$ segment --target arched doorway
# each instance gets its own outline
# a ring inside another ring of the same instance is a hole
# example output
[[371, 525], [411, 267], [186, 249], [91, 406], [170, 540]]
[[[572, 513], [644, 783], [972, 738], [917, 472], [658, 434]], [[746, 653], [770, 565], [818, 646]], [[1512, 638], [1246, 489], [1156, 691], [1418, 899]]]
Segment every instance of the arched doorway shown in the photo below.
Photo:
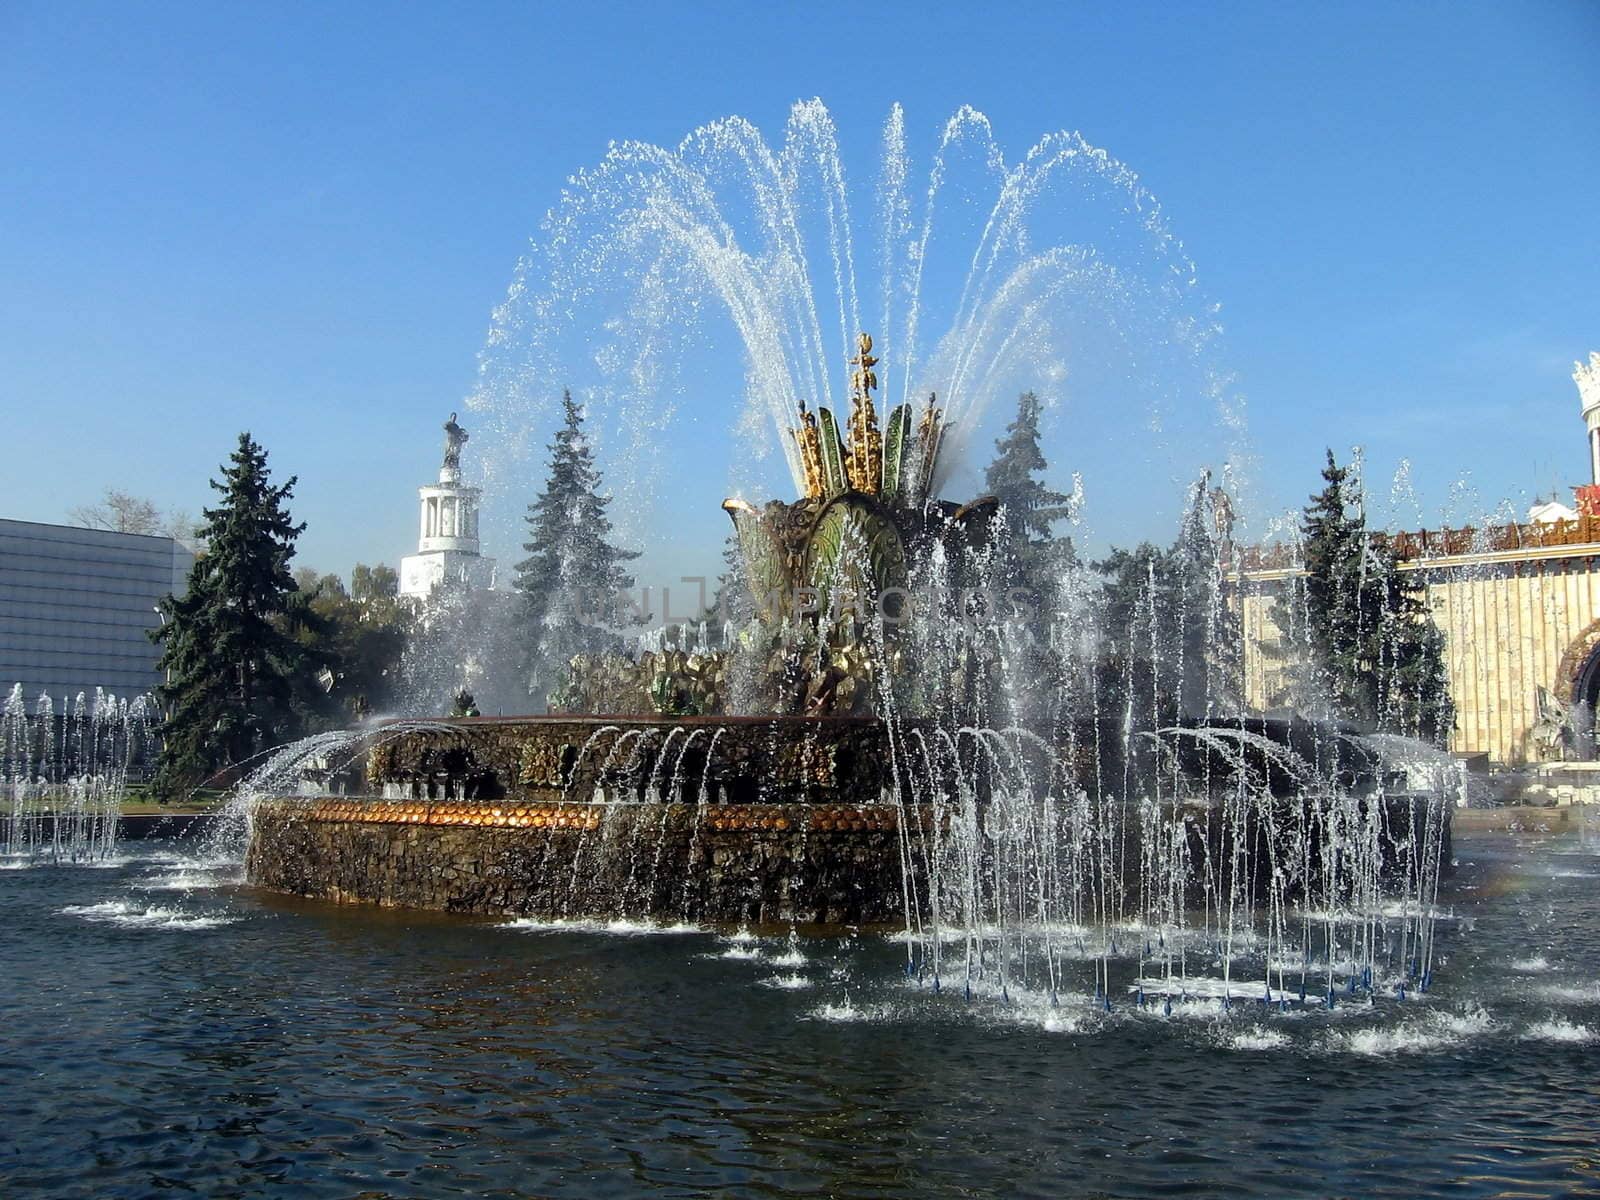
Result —
[[1596, 718], [1600, 710], [1600, 643], [1590, 647], [1572, 679], [1570, 702], [1573, 724], [1577, 739], [1577, 756], [1585, 761], [1597, 758]]
[[1568, 647], [1559, 661], [1554, 682], [1554, 695], [1571, 715], [1572, 727], [1576, 735], [1576, 757], [1592, 760], [1597, 757], [1596, 721], [1600, 714], [1600, 620], [1595, 620]]

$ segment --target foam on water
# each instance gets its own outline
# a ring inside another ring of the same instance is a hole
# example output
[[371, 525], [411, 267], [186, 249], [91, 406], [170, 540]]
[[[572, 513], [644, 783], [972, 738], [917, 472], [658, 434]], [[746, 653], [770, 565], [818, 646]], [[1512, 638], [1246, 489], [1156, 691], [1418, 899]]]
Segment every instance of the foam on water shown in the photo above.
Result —
[[1508, 964], [1511, 970], [1522, 973], [1538, 973], [1550, 970], [1551, 965], [1548, 959], [1541, 955], [1514, 960]]
[[821, 1003], [810, 1010], [804, 1016], [817, 1020], [842, 1023], [873, 1023], [893, 1019], [894, 1008], [889, 1004], [858, 1005], [847, 997], [841, 1001]]
[[151, 860], [129, 855], [115, 855], [99, 859], [74, 861], [65, 859], [53, 860], [47, 857], [9, 854], [0, 859], [0, 870], [55, 869], [73, 869], [98, 870], [117, 869], [144, 863]]
[[760, 981], [764, 986], [785, 990], [804, 990], [813, 986], [812, 981], [808, 978], [796, 972], [791, 973], [773, 976]]
[[1330, 1051], [1380, 1056], [1426, 1052], [1463, 1044], [1490, 1031], [1495, 1025], [1487, 1010], [1478, 1007], [1456, 1012], [1431, 1011], [1421, 1018], [1390, 1026], [1362, 1029], [1343, 1034], [1335, 1034], [1326, 1039], [1324, 1047]]
[[1176, 997], [1171, 1000], [1170, 1014], [1168, 1014], [1165, 998], [1156, 1003], [1147, 1003], [1145, 1011], [1158, 1015], [1193, 1021], [1213, 1021], [1222, 1019], [1225, 1013], [1221, 999], [1186, 997]]
[[62, 869], [113, 870], [135, 867], [149, 869], [172, 867], [210, 871], [229, 871], [242, 875], [242, 865], [236, 857], [197, 857], [166, 849], [151, 850], [141, 846], [124, 843], [122, 851], [99, 858], [86, 860], [53, 859], [33, 854], [0, 853], [0, 870]]
[[152, 875], [131, 885], [134, 889], [145, 891], [172, 891], [189, 892], [216, 888], [231, 880], [223, 878], [223, 873], [216, 870], [192, 869], [183, 869], [175, 872]]
[[664, 923], [635, 919], [548, 918], [537, 917], [524, 917], [505, 922], [500, 928], [525, 932], [544, 933], [573, 932], [627, 936], [701, 934], [707, 931], [701, 927], [690, 923]]
[[[1235, 978], [1227, 980], [1215, 977], [1191, 976], [1169, 980], [1156, 976], [1137, 979], [1126, 988], [1130, 994], [1143, 990], [1148, 1002], [1171, 994], [1176, 1009], [1179, 999], [1192, 1000], [1202, 999], [1220, 1001], [1226, 999], [1235, 1005], [1260, 1001], [1274, 1003], [1298, 1001], [1298, 990], [1273, 988], [1261, 979]], [[1308, 984], [1308, 994], [1315, 990], [1314, 984]]]
[[1289, 1044], [1291, 1040], [1287, 1034], [1279, 1030], [1261, 1029], [1234, 1033], [1222, 1038], [1222, 1044], [1228, 1048], [1244, 1051], [1264, 1051], [1278, 1049]]
[[1581, 1004], [1600, 1004], [1600, 982], [1587, 984], [1554, 984], [1544, 985], [1537, 989], [1538, 995], [1544, 999], [1558, 1003]]
[[1298, 909], [1293, 912], [1294, 919], [1302, 919], [1312, 924], [1357, 924], [1372, 920], [1397, 920], [1422, 918], [1437, 921], [1449, 921], [1458, 919], [1453, 909], [1436, 905], [1420, 905], [1410, 900], [1388, 900], [1359, 908], [1317, 909]]
[[60, 910], [62, 915], [75, 916], [88, 921], [136, 928], [182, 930], [203, 930], [237, 923], [238, 918], [217, 914], [193, 914], [174, 908], [159, 906], [141, 907], [128, 901], [116, 900], [87, 905], [69, 905]]
[[1065, 995], [1051, 1004], [1050, 998], [1025, 993], [1018, 1002], [1007, 1006], [997, 1014], [998, 1023], [1043, 1030], [1047, 1034], [1077, 1034], [1106, 1025], [1101, 1013], [1092, 1010], [1093, 998], [1086, 995]]
[[[881, 935], [888, 943], [899, 944], [913, 943], [918, 945], [934, 943], [951, 944], [966, 941], [969, 936], [968, 932], [960, 927], [945, 925], [936, 930], [911, 930], [903, 928], [887, 932]], [[994, 932], [990, 927], [975, 926], [975, 931], [980, 932], [987, 936]]]
[[1036, 1002], [1023, 1003], [1007, 1010], [1003, 1015], [1007, 1023], [1035, 1028], [1047, 1033], [1075, 1033], [1082, 1032], [1091, 1027], [1092, 1021], [1083, 1011], [1087, 1006], [1088, 997], [1083, 997], [1084, 1004], [1065, 1007]]
[[1052, 1013], [1044, 1016], [1039, 1025], [1045, 1032], [1058, 1033], [1072, 1033], [1081, 1031], [1083, 1025], [1080, 1019], [1060, 1013]]
[[1522, 1036], [1523, 1040], [1544, 1041], [1572, 1044], [1586, 1044], [1596, 1040], [1596, 1034], [1590, 1027], [1570, 1022], [1558, 1016], [1553, 1016], [1548, 1019], [1529, 1026]]

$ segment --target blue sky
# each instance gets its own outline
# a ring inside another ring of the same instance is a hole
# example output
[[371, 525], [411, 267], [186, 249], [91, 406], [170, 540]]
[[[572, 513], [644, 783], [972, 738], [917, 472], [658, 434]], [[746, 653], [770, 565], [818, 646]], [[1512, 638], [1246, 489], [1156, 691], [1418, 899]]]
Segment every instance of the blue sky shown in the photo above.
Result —
[[[1570, 364], [1600, 344], [1600, 4], [1332, 6], [620, 4], [424, 6], [61, 5], [12, 1], [0, 10], [0, 406], [8, 417], [0, 516], [54, 522], [110, 485], [193, 510], [242, 427], [267, 445], [277, 471], [298, 474], [303, 563], [344, 572], [357, 560], [394, 562], [413, 545], [415, 489], [437, 465], [440, 423], [473, 387], [478, 352], [523, 247], [573, 171], [598, 161], [613, 138], [675, 143], [696, 124], [737, 112], [777, 135], [794, 100], [820, 95], [838, 120], [849, 168], [868, 171], [889, 105], [903, 103], [911, 133], [925, 137], [963, 102], [984, 110], [1013, 156], [1051, 129], [1075, 129], [1134, 168], [1163, 205], [1226, 329], [1219, 356], [1245, 400], [1261, 509], [1298, 504], [1313, 486], [1323, 447], [1361, 444], [1381, 492], [1403, 458], [1428, 522], [1579, 483], [1587, 465]], [[673, 533], [712, 563], [723, 520], [713, 505], [733, 449], [714, 431], [693, 467], [695, 510]]]

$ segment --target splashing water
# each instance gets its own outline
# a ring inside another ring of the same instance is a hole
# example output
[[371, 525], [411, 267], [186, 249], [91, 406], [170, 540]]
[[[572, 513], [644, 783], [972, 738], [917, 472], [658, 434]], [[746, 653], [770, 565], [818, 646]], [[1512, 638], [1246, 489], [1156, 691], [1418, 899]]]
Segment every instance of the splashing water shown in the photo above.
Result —
[[[790, 429], [802, 403], [842, 411], [858, 332], [876, 334], [882, 399], [893, 405], [937, 394], [952, 433], [933, 487], [960, 485], [1005, 403], [1034, 388], [1048, 405], [1069, 406], [1076, 468], [1070, 522], [1082, 537], [1088, 495], [1111, 511], [1161, 512], [1158, 494], [1194, 477], [1199, 461], [1221, 465], [1221, 479], [1235, 487], [1238, 466], [1223, 463], [1242, 432], [1237, 406], [1210, 365], [1216, 317], [1158, 206], [1125, 166], [1072, 132], [1042, 137], [1020, 160], [1009, 160], [983, 114], [963, 108], [937, 134], [924, 170], [916, 168], [903, 112], [891, 110], [866, 204], [846, 179], [849, 156], [829, 113], [818, 101], [794, 105], [779, 143], [736, 116], [694, 130], [675, 149], [626, 141], [577, 174], [517, 269], [506, 302], [497, 309], [470, 404], [488, 419], [489, 483], [508, 490], [570, 384], [587, 411], [585, 433], [616, 490], [619, 541], [632, 545], [663, 502], [704, 484], [709, 398], [738, 395], [731, 465], [760, 499], [776, 490], [761, 473], [780, 456], [799, 491], [805, 481]], [[1427, 990], [1447, 824], [1440, 787], [1389, 796], [1381, 784], [1357, 795], [1342, 776], [1346, 748], [1303, 755], [1246, 726], [1223, 667], [1211, 659], [1226, 625], [1223, 541], [1232, 534], [1206, 477], [1182, 485], [1184, 538], [1206, 534], [1180, 586], [1179, 638], [1166, 628], [1154, 565], [1127, 613], [1107, 619], [1089, 567], [1066, 564], [1038, 628], [996, 613], [969, 621], [960, 580], [990, 584], [998, 566], [991, 550], [928, 554], [911, 581], [933, 617], [921, 619], [901, 636], [929, 683], [917, 705], [889, 685], [883, 630], [867, 630], [874, 709], [885, 728], [894, 782], [880, 798], [895, 806], [903, 877], [908, 976], [968, 994], [1054, 1006], [1068, 990], [1141, 1006], [1192, 997], [1334, 1005], [1338, 996]], [[628, 764], [672, 798], [695, 804], [693, 860], [724, 728], [648, 738], [596, 721], [569, 777]], [[350, 761], [372, 743], [364, 732], [324, 735], [275, 752], [236, 792], [229, 836], [242, 845], [255, 797], [299, 791], [307, 770]], [[568, 893], [577, 896], [584, 855], [626, 854], [618, 912], [656, 892], [665, 823], [638, 821], [625, 845], [609, 819], [596, 837], [579, 839]], [[871, 579], [869, 548], [841, 535], [837, 577]], [[981, 665], [997, 684], [976, 706], [959, 704], [951, 681]], [[1187, 460], [1150, 478], [1136, 465], [1163, 449]], [[1305, 625], [1304, 595], [1286, 603], [1293, 636]], [[705, 646], [706, 631], [678, 630], [672, 644]], [[427, 723], [386, 726], [377, 737], [401, 737]], [[1403, 753], [1396, 744], [1365, 745], [1379, 760]], [[683, 915], [691, 908], [687, 876], [678, 892]]]
[[1109, 508], [1137, 500], [1147, 512], [1172, 485], [1171, 461], [1146, 477], [1129, 465], [1157, 445], [1180, 448], [1191, 469], [1198, 453], [1220, 460], [1237, 449], [1238, 418], [1211, 360], [1216, 311], [1200, 298], [1193, 265], [1134, 172], [1075, 132], [1048, 133], [1013, 162], [982, 112], [963, 106], [939, 128], [920, 171], [899, 105], [888, 116], [867, 194], [847, 179], [848, 149], [823, 103], [796, 103], [776, 144], [743, 117], [728, 117], [693, 130], [673, 149], [630, 140], [614, 144], [600, 163], [575, 174], [516, 271], [506, 300], [495, 313], [470, 406], [489, 418], [489, 476], [522, 485], [526, 470], [512, 467], [538, 451], [564, 387], [570, 386], [589, 416], [586, 431], [617, 494], [619, 524], [636, 540], [647, 518], [680, 490], [661, 483], [724, 431], [704, 415], [732, 396], [735, 487], [764, 497], [784, 487], [765, 470], [776, 448], [796, 489], [804, 472], [788, 430], [800, 402], [835, 407], [844, 400], [858, 330], [875, 331], [884, 402], [922, 401], [936, 392], [952, 429], [941, 472], [971, 471], [962, 450], [986, 450], [986, 418], [1031, 388], [1048, 407], [1070, 400], [1070, 451], [1116, 469], [1095, 481]]
[[120, 699], [97, 688], [91, 701], [82, 693], [58, 713], [50, 696], [42, 693], [30, 713], [20, 682], [12, 688], [0, 717], [0, 802], [5, 806], [0, 831], [0, 854], [13, 861], [88, 862], [107, 860], [115, 854], [118, 821], [131, 767], [148, 765], [154, 746], [147, 698]]

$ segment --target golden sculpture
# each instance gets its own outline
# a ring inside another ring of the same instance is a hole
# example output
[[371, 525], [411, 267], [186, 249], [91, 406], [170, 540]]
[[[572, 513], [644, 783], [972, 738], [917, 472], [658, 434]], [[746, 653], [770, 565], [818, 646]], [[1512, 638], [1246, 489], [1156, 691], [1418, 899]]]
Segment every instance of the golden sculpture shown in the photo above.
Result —
[[862, 333], [859, 340], [859, 355], [851, 362], [857, 366], [852, 378], [852, 409], [848, 424], [849, 448], [846, 465], [851, 487], [858, 492], [877, 494], [881, 488], [883, 447], [871, 394], [878, 384], [874, 369], [879, 360], [871, 354], [873, 343], [870, 335]]
[[799, 406], [799, 424], [791, 432], [796, 441], [802, 466], [804, 494], [806, 498], [821, 498], [824, 493], [824, 472], [819, 430], [816, 417], [808, 409], [803, 398]]
[[886, 503], [912, 507], [920, 506], [931, 493], [934, 469], [944, 434], [943, 413], [932, 394], [913, 432], [911, 404], [903, 404], [891, 409], [888, 436], [881, 434], [872, 393], [878, 388], [872, 336], [861, 332], [851, 378], [851, 413], [842, 431], [834, 413], [825, 405], [812, 412], [803, 399], [799, 403], [797, 424], [789, 431], [798, 451], [803, 499], [831, 500], [850, 491], [881, 497]]
[[940, 443], [943, 434], [942, 423], [943, 412], [936, 407], [936, 394], [930, 393], [927, 406], [918, 424], [916, 443], [916, 452], [913, 463], [913, 485], [908, 490], [910, 503], [918, 503], [930, 491]]
[[529, 738], [523, 744], [520, 750], [516, 781], [523, 786], [544, 787], [560, 787], [564, 781], [561, 761], [563, 746], [558, 746], [544, 738]]

